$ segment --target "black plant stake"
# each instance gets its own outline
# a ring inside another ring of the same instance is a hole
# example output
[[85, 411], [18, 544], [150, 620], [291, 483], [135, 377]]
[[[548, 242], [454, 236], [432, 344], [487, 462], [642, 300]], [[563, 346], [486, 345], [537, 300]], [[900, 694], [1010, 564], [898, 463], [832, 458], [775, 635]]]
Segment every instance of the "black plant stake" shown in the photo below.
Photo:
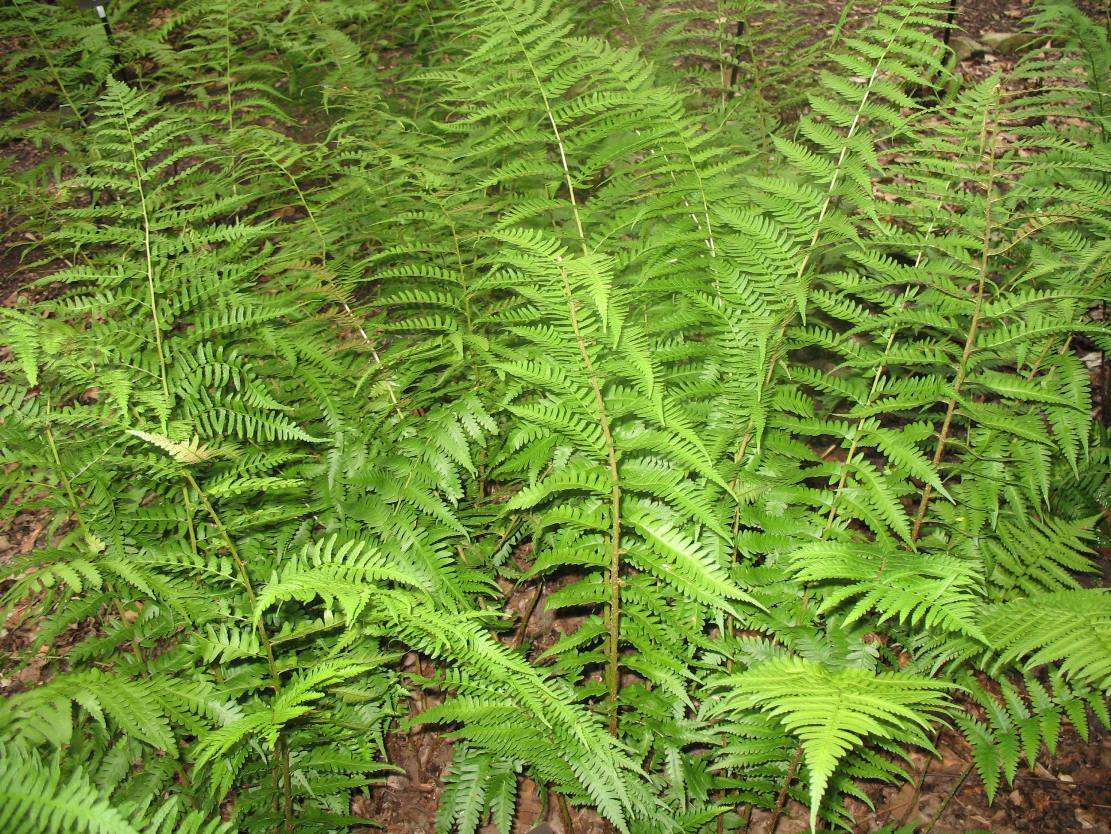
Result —
[[734, 58], [734, 64], [731, 69], [730, 78], [730, 99], [734, 95], [739, 74], [741, 45], [740, 40], [745, 32], [745, 20], [737, 21], [735, 38], [736, 42], [736, 48]]
[[946, 20], [946, 24], [943, 35], [943, 42], [945, 46], [949, 46], [951, 34], [957, 11], [957, 0], [949, 0], [949, 5]]
[[108, 0], [78, 0], [79, 7], [85, 9], [94, 9], [100, 20], [106, 36], [107, 41], [113, 52], [113, 67], [116, 68], [119, 64], [119, 55], [114, 38], [110, 23], [107, 16], [106, 9]]
[[[942, 38], [944, 47], [948, 48], [957, 13], [957, 0], [949, 0], [948, 8]], [[940, 82], [943, 72], [940, 67], [934, 78], [934, 85]]]

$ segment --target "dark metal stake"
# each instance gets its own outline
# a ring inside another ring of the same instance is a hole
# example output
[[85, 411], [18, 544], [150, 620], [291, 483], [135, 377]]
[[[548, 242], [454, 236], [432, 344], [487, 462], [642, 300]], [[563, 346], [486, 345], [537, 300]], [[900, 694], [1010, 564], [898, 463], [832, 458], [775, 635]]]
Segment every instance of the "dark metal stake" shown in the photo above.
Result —
[[736, 50], [734, 57], [735, 62], [731, 69], [730, 78], [730, 97], [734, 96], [739, 73], [740, 55], [740, 39], [743, 35], [745, 31], [745, 20], [738, 20], [736, 27], [735, 41], [737, 41]]
[[957, 13], [957, 0], [950, 0], [946, 20], [946, 24], [943, 36], [943, 44], [948, 47], [953, 26]]
[[113, 67], [119, 66], [119, 55], [114, 36], [106, 11], [108, 0], [78, 0], [78, 4], [81, 8], [94, 10], [100, 20], [106, 36], [106, 39], [113, 52]]

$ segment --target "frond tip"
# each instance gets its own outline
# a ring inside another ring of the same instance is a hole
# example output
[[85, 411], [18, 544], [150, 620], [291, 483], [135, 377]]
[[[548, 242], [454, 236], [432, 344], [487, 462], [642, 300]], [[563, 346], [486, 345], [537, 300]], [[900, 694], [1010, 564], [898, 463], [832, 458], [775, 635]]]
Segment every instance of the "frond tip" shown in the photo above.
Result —
[[930, 748], [926, 733], [933, 718], [949, 710], [946, 691], [954, 685], [926, 678], [854, 668], [832, 670], [822, 665], [797, 658], [781, 658], [757, 665], [740, 674], [723, 678], [718, 686], [727, 693], [714, 712], [727, 712], [756, 708], [776, 718], [800, 741], [810, 777], [810, 822], [813, 831], [825, 792], [838, 763], [851, 751], [872, 737]]
[[201, 464], [219, 455], [219, 450], [203, 445], [197, 437], [189, 441], [175, 441], [163, 435], [129, 428], [128, 433], [153, 445], [163, 450], [179, 463], [190, 465]]

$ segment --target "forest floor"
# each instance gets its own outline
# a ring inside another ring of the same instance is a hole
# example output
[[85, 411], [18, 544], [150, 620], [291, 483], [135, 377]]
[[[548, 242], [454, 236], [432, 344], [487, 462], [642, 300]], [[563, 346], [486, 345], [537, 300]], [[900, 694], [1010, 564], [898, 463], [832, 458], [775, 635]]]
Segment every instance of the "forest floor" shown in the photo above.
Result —
[[[930, 834], [1062, 834], [1068, 832], [1111, 834], [1111, 733], [1093, 723], [1086, 743], [1071, 726], [1063, 730], [1055, 754], [1044, 758], [1032, 769], [1020, 767], [1012, 785], [1002, 784], [992, 805], [973, 767], [970, 749], [957, 733], [943, 730], [937, 743], [938, 758], [915, 753], [909, 769], [920, 789], [911, 784], [896, 788], [877, 786], [870, 794], [875, 810], [854, 801], [855, 834], [873, 834], [886, 826], [913, 825]], [[451, 742], [431, 730], [397, 734], [388, 739], [389, 760], [400, 770], [352, 802], [352, 811], [381, 825], [364, 831], [397, 834], [432, 834], [443, 774], [451, 761]], [[960, 61], [958, 71], [967, 78], [982, 78], [1013, 63], [1013, 56], [981, 47], [992, 40], [992, 33], [1014, 33], [1034, 0], [962, 0], [956, 21], [961, 35], [977, 47]], [[546, 610], [545, 601], [560, 585], [552, 582], [547, 588], [525, 583], [508, 596], [507, 610], [525, 624], [524, 639], [537, 654], [579, 623]], [[12, 662], [34, 638], [35, 624], [24, 621], [19, 607], [0, 623], [0, 695], [39, 684], [47, 662], [46, 653], [18, 667]], [[19, 260], [22, 242], [6, 236], [5, 218], [0, 215], [0, 305], [15, 305], [23, 298], [50, 291], [27, 286], [59, 265], [28, 266]], [[25, 511], [0, 530], [0, 564], [50, 543], [46, 515]], [[543, 818], [557, 834], [568, 834], [556, 802], [549, 807], [537, 785], [526, 779], [522, 785], [514, 834], [525, 834]], [[747, 834], [796, 834], [808, 830], [806, 807], [792, 801], [773, 833], [770, 813], [756, 812]], [[604, 834], [611, 830], [591, 811], [571, 809], [573, 834]], [[16, 142], [0, 149], [17, 171], [34, 165], [36, 153], [31, 146]], [[860, 0], [854, 4], [849, 27], [866, 20], [882, 4], [877, 0]], [[1076, 0], [1076, 4], [1100, 21], [1111, 13], [1111, 0]], [[818, 25], [834, 25], [844, 3], [830, 0]], [[1104, 585], [1111, 579], [1111, 549], [1101, 553]], [[67, 645], [54, 645], [53, 658], [66, 654]], [[1095, 391], [1104, 390], [1105, 379], [1096, 378]], [[61, 643], [78, 642], [76, 632]], [[408, 659], [415, 673], [417, 658]], [[495, 834], [492, 826], [482, 834]]]

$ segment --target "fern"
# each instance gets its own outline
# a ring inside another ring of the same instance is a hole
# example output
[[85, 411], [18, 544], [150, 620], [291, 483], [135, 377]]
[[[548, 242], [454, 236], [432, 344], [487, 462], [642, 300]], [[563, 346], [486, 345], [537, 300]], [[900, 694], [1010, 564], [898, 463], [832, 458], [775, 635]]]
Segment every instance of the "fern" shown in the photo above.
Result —
[[1110, 682], [1107, 646], [1109, 636], [1107, 595], [1101, 588], [1043, 594], [990, 607], [984, 613], [983, 620], [988, 641], [999, 653], [1001, 663], [1027, 655], [1027, 668], [1056, 661], [1065, 675], [1106, 690]]
[[[368, 824], [351, 814], [351, 792], [372, 789], [390, 767], [388, 738], [418, 725], [454, 740], [436, 825], [441, 834], [515, 828], [519, 780], [530, 779], [564, 804], [593, 808], [622, 832], [708, 832], [808, 803], [811, 824], [847, 830], [864, 782], [907, 780], [901, 761], [945, 720], [965, 734], [989, 795], [1057, 742], [1062, 723], [1107, 722], [1107, 593], [1090, 585], [1106, 502], [1107, 434], [1093, 426], [1088, 352], [1103, 347], [1108, 251], [1107, 33], [1064, 2], [1041, 2], [1028, 23], [1053, 37], [1005, 72], [976, 82], [950, 75], [934, 32], [945, 20], [946, 0], [889, 0], [859, 28], [848, 14], [821, 37], [806, 29], [806, 5], [764, 0], [700, 4], [510, 0], [260, 3], [246, 9], [210, 3], [112, 8], [113, 40], [81, 9], [17, 2], [0, 13], [9, 76], [0, 142], [36, 147], [37, 162], [0, 171], [0, 198], [22, 274], [42, 276], [0, 313], [0, 477], [6, 521], [27, 510], [45, 518], [40, 545], [3, 568], [3, 607], [36, 634], [14, 664], [46, 663], [42, 685], [9, 694], [0, 713], [2, 816], [12, 830], [334, 832]], [[510, 617], [508, 599], [526, 584], [562, 627], [534, 642], [534, 606]]]
[[720, 686], [727, 688], [727, 695], [716, 709], [727, 710], [758, 706], [780, 720], [785, 728], [799, 738], [810, 775], [811, 794], [810, 815], [813, 827], [830, 778], [844, 755], [865, 737], [891, 738], [925, 747], [931, 746], [924, 731], [933, 716], [947, 708], [945, 685], [929, 679], [900, 676], [889, 673], [878, 675], [851, 669], [834, 672], [817, 665], [796, 659], [784, 659], [754, 666], [739, 675], [722, 679]]

